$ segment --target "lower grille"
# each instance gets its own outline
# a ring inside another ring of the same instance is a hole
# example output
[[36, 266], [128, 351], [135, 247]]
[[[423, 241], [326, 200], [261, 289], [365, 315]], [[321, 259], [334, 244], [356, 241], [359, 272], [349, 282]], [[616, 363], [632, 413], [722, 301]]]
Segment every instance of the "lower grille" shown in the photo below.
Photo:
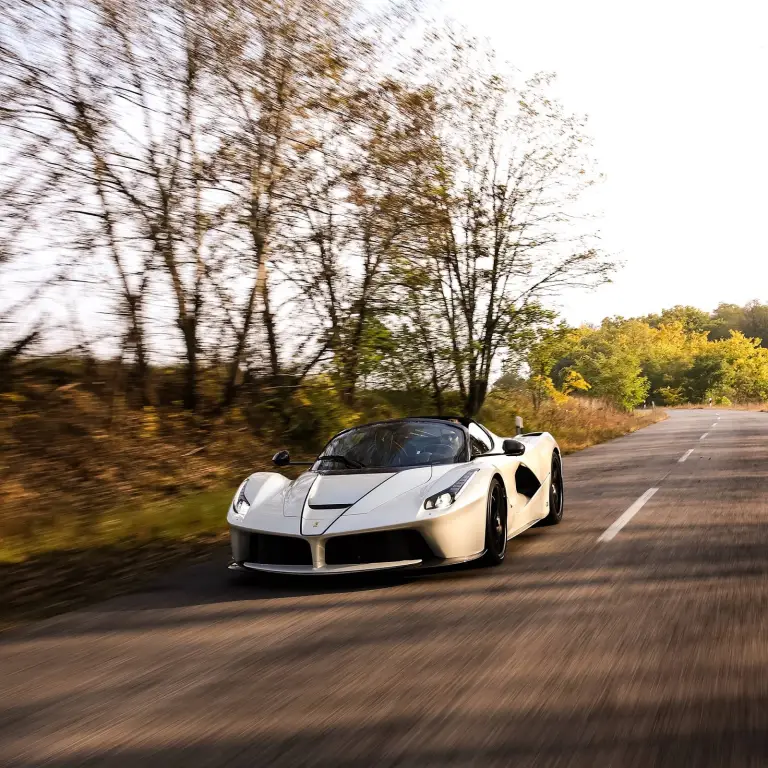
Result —
[[424, 561], [433, 558], [433, 554], [419, 532], [411, 530], [394, 530], [332, 537], [326, 541], [325, 552], [325, 560], [328, 565], [362, 564], [382, 562], [391, 562], [420, 559]]
[[253, 533], [236, 529], [231, 529], [231, 537], [233, 560], [240, 563], [245, 562], [251, 562], [275, 565], [312, 565], [313, 561], [309, 544], [306, 540], [300, 538], [261, 533]]

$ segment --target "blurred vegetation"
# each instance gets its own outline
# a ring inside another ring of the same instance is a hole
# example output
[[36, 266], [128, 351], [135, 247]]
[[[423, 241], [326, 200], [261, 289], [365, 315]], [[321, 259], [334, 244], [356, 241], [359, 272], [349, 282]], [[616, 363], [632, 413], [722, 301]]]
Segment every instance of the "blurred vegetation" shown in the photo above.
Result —
[[[306, 378], [301, 387], [279, 391], [249, 383], [232, 409], [219, 413], [212, 395], [207, 413], [191, 414], [173, 402], [184, 373], [172, 367], [151, 370], [153, 406], [131, 406], [129, 394], [121, 387], [127, 374], [118, 363], [89, 361], [73, 357], [20, 359], [14, 367], [13, 386], [0, 394], [0, 491], [4, 499], [0, 512], [0, 562], [19, 561], [53, 551], [78, 550], [114, 545], [134, 546], [157, 540], [182, 540], [218, 534], [225, 529], [226, 510], [237, 482], [252, 471], [272, 469], [271, 457], [278, 448], [288, 447], [296, 457], [313, 457], [333, 434], [344, 428], [366, 421], [435, 412], [429, 390], [361, 390], [351, 406], [326, 374]], [[552, 430], [568, 451], [634, 430], [648, 420], [624, 413], [605, 403], [565, 397], [536, 408], [527, 392], [500, 388], [492, 392], [480, 416], [501, 434], [514, 434], [514, 416], [523, 415], [527, 428]], [[459, 412], [461, 400], [459, 392], [446, 393], [446, 412]]]

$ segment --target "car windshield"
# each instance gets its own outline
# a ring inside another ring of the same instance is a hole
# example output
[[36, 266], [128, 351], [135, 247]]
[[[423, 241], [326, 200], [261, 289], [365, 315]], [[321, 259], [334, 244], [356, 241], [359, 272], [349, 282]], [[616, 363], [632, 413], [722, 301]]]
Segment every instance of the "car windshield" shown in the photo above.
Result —
[[[318, 458], [319, 467], [326, 469], [394, 468], [399, 467], [452, 463], [459, 461], [464, 449], [465, 439], [463, 432], [460, 428], [446, 423], [421, 421], [396, 421], [363, 426], [346, 431], [332, 439]], [[330, 457], [323, 461], [324, 456]]]

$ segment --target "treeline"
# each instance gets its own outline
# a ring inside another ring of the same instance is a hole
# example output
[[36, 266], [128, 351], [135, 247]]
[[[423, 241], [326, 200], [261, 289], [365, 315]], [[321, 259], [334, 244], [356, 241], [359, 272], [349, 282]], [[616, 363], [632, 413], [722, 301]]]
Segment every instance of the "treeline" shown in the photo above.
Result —
[[[605, 280], [612, 264], [596, 247], [577, 198], [597, 178], [582, 117], [567, 113], [549, 93], [550, 76], [516, 77], [475, 41], [449, 29], [438, 31], [408, 3], [369, 3], [341, 0], [4, 0], [0, 40], [0, 271], [27, 274], [24, 291], [11, 295], [0, 287], [0, 318], [5, 340], [0, 375], [6, 386], [21, 354], [56, 351], [85, 358], [113, 357], [128, 374], [123, 388], [133, 406], [157, 406], [169, 385], [180, 407], [195, 413], [223, 413], [243, 402], [276, 403], [307, 388], [328, 387], [350, 408], [364, 388], [426, 393], [436, 411], [457, 407], [470, 415], [480, 411], [497, 365], [523, 334], [548, 322], [547, 299], [567, 286], [593, 286]], [[58, 350], [65, 313], [44, 313], [44, 300], [88, 308], [99, 321], [89, 328], [73, 322], [74, 345]]]
[[642, 404], [677, 405], [711, 402], [724, 405], [768, 400], [768, 305], [753, 301], [742, 307], [723, 303], [711, 314], [693, 307], [677, 306], [659, 313], [636, 319], [606, 318], [599, 327], [570, 328], [566, 324], [540, 330], [518, 356], [513, 369], [497, 383], [502, 387], [528, 390], [536, 404], [549, 400], [561, 400], [569, 394], [602, 398], [627, 411]]

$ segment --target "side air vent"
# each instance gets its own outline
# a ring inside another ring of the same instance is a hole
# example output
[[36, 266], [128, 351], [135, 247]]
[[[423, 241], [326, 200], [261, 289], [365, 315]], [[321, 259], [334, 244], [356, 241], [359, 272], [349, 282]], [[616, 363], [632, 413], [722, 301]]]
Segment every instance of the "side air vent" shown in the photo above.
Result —
[[515, 478], [516, 488], [517, 492], [529, 498], [534, 496], [541, 486], [541, 484], [533, 472], [526, 466], [521, 464], [516, 471]]

